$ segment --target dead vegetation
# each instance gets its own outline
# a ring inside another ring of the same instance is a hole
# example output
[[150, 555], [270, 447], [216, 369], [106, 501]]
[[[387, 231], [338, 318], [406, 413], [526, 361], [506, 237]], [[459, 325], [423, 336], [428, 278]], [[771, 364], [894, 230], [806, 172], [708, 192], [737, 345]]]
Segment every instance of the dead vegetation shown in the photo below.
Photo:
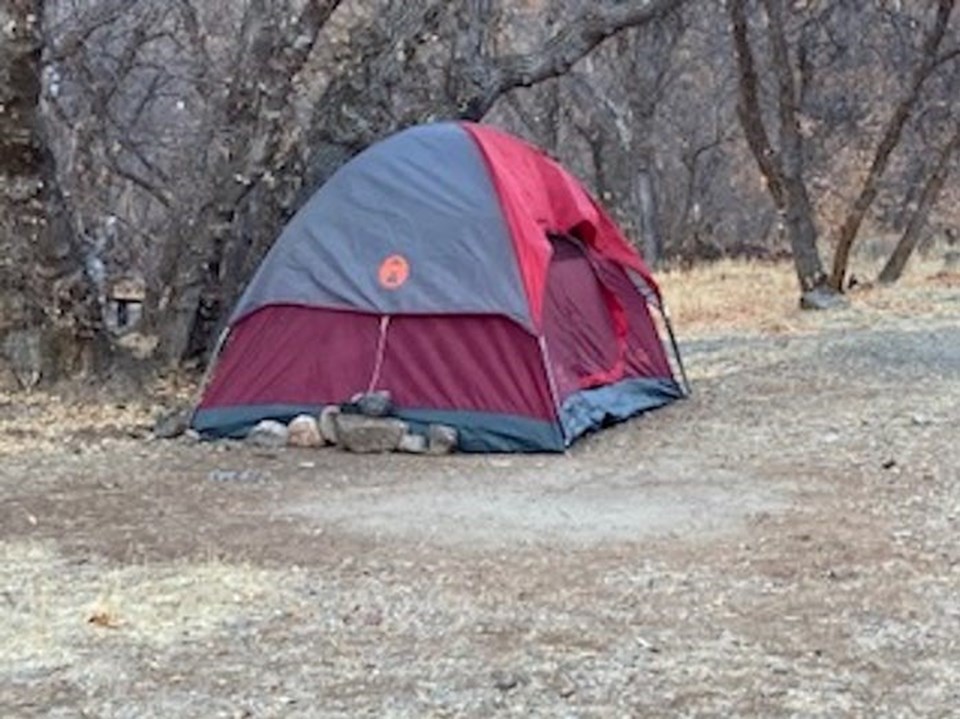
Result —
[[[763, 333], [815, 332], [836, 318], [819, 316], [800, 309], [793, 289], [797, 281], [792, 265], [786, 262], [775, 263], [725, 259], [688, 269], [668, 270], [658, 277], [672, 317], [681, 336], [697, 336], [732, 332]], [[850, 321], [852, 316], [865, 325], [891, 315], [921, 319], [957, 312], [949, 297], [960, 282], [960, 269], [946, 269], [940, 252], [924, 257], [917, 257], [909, 267], [900, 285], [894, 288], [880, 286], [873, 282], [882, 265], [882, 260], [858, 255], [851, 266], [851, 274], [858, 282], [847, 292], [854, 312], [841, 315], [841, 321]]]

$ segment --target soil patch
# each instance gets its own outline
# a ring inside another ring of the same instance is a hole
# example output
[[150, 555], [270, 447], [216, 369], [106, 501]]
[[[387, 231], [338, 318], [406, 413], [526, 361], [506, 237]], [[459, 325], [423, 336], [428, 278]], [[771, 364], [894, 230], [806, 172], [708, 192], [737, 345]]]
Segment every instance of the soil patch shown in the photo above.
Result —
[[695, 393], [691, 399], [586, 438], [565, 456], [360, 457], [333, 450], [264, 452], [233, 443], [156, 442], [138, 438], [154, 409], [148, 402], [97, 406], [35, 396], [0, 401], [0, 716], [22, 717], [611, 716], [689, 715], [732, 716], [948, 716], [960, 705], [960, 441], [960, 318], [955, 303], [923, 287], [920, 313], [911, 314], [902, 298], [883, 314], [855, 301], [852, 310], [803, 319], [803, 329], [687, 336], [684, 346]]

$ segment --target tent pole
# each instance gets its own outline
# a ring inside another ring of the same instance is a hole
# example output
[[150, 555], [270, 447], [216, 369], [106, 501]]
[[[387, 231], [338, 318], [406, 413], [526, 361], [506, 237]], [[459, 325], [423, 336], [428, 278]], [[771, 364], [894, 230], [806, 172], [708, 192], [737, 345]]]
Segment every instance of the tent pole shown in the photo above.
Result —
[[692, 393], [672, 324], [662, 300], [650, 287], [644, 279], [634, 272], [627, 272], [628, 276], [649, 305], [653, 305], [662, 317], [670, 342], [673, 353], [682, 379], [685, 396], [689, 397]]
[[678, 343], [668, 314], [662, 303], [658, 302], [656, 305], [664, 321], [674, 356], [680, 372], [684, 387], [685, 394], [688, 398], [692, 392], [679, 349]]
[[221, 331], [215, 344], [200, 384], [198, 388], [196, 396], [190, 416], [189, 425], [193, 425], [194, 420], [204, 393], [212, 377], [213, 371], [220, 354], [230, 332], [230, 327], [228, 326]]

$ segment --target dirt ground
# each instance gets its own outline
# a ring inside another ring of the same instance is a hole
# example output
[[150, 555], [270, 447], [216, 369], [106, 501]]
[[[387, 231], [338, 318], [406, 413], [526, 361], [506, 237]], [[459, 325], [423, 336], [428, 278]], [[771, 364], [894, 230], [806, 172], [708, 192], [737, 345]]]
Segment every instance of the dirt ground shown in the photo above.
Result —
[[565, 456], [358, 457], [332, 450], [266, 452], [234, 443], [205, 444], [149, 439], [150, 402], [87, 402], [49, 395], [5, 398], [0, 411], [0, 717], [288, 717], [955, 716], [960, 699], [960, 283], [940, 277], [918, 286], [868, 294], [844, 311], [788, 317], [782, 325], [719, 331], [688, 325], [683, 346], [695, 389], [693, 398], [586, 438]]

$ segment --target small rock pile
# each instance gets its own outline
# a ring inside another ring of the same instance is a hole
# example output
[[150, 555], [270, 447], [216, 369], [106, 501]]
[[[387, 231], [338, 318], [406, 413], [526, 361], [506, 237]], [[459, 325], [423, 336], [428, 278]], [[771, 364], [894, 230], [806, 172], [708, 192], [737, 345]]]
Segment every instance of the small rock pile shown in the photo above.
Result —
[[443, 455], [453, 453], [457, 448], [458, 436], [455, 428], [438, 424], [429, 424], [425, 434], [414, 432], [406, 422], [391, 416], [392, 406], [388, 392], [376, 392], [355, 396], [348, 404], [325, 406], [318, 416], [303, 414], [296, 417], [287, 424], [274, 420], [262, 420], [247, 435], [246, 442], [259, 447], [275, 449], [286, 446], [302, 448], [318, 448], [335, 445], [353, 453], [384, 453], [397, 451], [414, 454]]

